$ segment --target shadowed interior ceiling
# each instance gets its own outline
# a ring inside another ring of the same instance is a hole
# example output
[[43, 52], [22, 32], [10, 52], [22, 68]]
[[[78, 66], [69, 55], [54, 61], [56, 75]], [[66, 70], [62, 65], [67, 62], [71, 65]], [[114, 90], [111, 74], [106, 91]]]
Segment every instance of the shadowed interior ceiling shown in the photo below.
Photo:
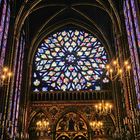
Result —
[[[50, 30], [52, 29], [54, 24], [56, 27], [61, 24], [63, 24], [67, 21], [71, 22], [69, 24], [70, 26], [74, 26], [75, 22], [80, 28], [80, 24], [83, 24], [85, 28], [86, 28], [93, 31], [102, 36], [100, 37], [101, 39], [103, 35], [108, 41], [109, 42], [109, 46], [111, 46], [111, 51], [114, 52], [114, 47], [113, 41], [114, 43], [113, 36], [113, 26], [115, 22], [115, 15], [114, 15], [118, 8], [120, 2], [116, 2], [118, 3], [116, 5], [114, 1], [113, 2], [109, 0], [98, 0], [94, 1], [84, 0], [77, 1], [73, 0], [42, 0], [34, 7], [27, 18], [26, 17], [25, 23], [27, 23], [29, 28], [29, 42], [31, 42], [34, 37], [37, 33], [40, 33], [47, 29]], [[32, 1], [28, 1], [26, 4], [27, 7], [32, 5], [35, 1], [36, 0]], [[17, 4], [21, 4], [18, 1]], [[65, 27], [60, 27], [63, 28]]]

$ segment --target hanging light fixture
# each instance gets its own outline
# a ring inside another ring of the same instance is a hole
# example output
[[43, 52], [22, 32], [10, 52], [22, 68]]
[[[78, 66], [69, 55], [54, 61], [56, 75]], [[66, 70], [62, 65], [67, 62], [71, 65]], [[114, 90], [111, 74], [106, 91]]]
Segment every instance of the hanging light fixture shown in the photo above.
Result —
[[96, 121], [92, 121], [91, 120], [90, 125], [93, 130], [99, 129], [98, 130], [102, 128], [103, 128], [103, 123], [104, 122], [100, 121], [94, 120]]
[[43, 118], [43, 119], [37, 121], [36, 124], [37, 127], [36, 128], [37, 130], [42, 131], [48, 130], [49, 126], [49, 121]]
[[128, 60], [124, 61], [122, 66], [119, 65], [118, 59], [117, 59], [113, 61], [111, 61], [111, 63], [106, 65], [106, 69], [108, 73], [110, 80], [112, 80], [112, 81], [119, 77], [120, 78], [122, 79], [124, 77], [122, 77], [124, 73], [128, 73], [130, 77], [130, 72], [131, 68], [130, 64]]
[[2, 70], [2, 72], [0, 78], [0, 86], [8, 85], [10, 81], [10, 77], [11, 78], [13, 74], [12, 73], [9, 69], [8, 67], [4, 67]]
[[103, 99], [100, 103], [96, 104], [95, 105], [95, 111], [100, 115], [106, 115], [111, 113], [112, 109], [112, 104], [108, 102], [105, 102]]

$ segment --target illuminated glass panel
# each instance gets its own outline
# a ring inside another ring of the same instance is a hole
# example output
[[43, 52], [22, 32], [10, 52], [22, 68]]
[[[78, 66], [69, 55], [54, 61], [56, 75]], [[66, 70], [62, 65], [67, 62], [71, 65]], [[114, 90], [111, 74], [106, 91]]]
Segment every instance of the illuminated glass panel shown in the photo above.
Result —
[[[134, 36], [139, 34], [138, 26], [136, 14], [136, 10], [134, 6], [134, 1], [132, 0], [130, 5], [129, 1], [124, 1], [124, 8], [125, 22], [127, 33], [128, 42], [131, 56], [131, 60], [133, 69], [134, 80], [135, 84], [135, 88], [137, 96], [138, 106], [140, 109], [140, 85], [139, 87], [140, 83], [140, 69], [138, 49], [140, 47], [138, 46], [139, 42], [139, 36]], [[132, 6], [132, 10], [131, 8]], [[136, 26], [133, 26], [134, 25]]]
[[81, 90], [87, 89], [100, 90], [100, 86], [99, 86], [97, 81], [99, 81], [104, 71], [106, 63], [107, 63], [107, 55], [105, 50], [103, 46], [99, 40], [97, 38], [90, 34], [83, 31], [73, 30], [69, 29], [71, 30], [65, 30], [61, 32], [58, 32], [44, 39], [43, 41], [38, 48], [35, 55], [34, 60], [33, 84], [33, 90], [35, 91], [39, 91], [62, 90]]
[[2, 41], [3, 43], [2, 39], [4, 31], [4, 27], [5, 21], [6, 17], [5, 19], [6, 15], [6, 9], [7, 3], [5, 0], [2, 6], [2, 14], [0, 20], [0, 51], [2, 48]]
[[[16, 87], [11, 89], [15, 90], [11, 93], [10, 100], [10, 110], [12, 110], [10, 115], [9, 117], [9, 121], [11, 117], [12, 119], [12, 123], [14, 127], [12, 130], [13, 135], [17, 130], [17, 126], [16, 128], [18, 121], [17, 122], [19, 115], [19, 110], [20, 104], [19, 106], [21, 94], [21, 84], [22, 80], [23, 64], [24, 53], [25, 45], [25, 34], [23, 33], [22, 32], [20, 38], [16, 44], [15, 56], [14, 67], [14, 73], [16, 73], [15, 77], [15, 81], [16, 81], [15, 85], [12, 86]], [[12, 101], [14, 98], [14, 104]], [[14, 93], [14, 95], [11, 94]]]
[[135, 9], [137, 9], [136, 6], [135, 1], [133, 0], [129, 1], [131, 2], [131, 7], [134, 21], [135, 29], [135, 30], [137, 41], [139, 53], [140, 55], [140, 29], [138, 21], [138, 16], [137, 12], [139, 12]]
[[10, 3], [8, 3], [5, 1], [3, 1], [2, 6], [2, 12], [0, 22], [0, 74], [4, 63], [6, 50], [7, 48], [7, 44], [8, 32], [9, 28], [10, 16], [11, 11], [10, 10]]

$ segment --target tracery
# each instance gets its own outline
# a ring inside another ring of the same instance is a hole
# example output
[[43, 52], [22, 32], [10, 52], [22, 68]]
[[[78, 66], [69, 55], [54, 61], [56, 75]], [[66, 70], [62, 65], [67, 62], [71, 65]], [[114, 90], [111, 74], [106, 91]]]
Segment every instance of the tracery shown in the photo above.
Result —
[[104, 72], [105, 66], [107, 62], [107, 54], [104, 47], [100, 41], [95, 37], [89, 33], [83, 31], [68, 29], [70, 30], [64, 30], [56, 33], [44, 39], [38, 48], [35, 55], [34, 60], [34, 64], [35, 68], [33, 74], [33, 90], [35, 91], [39, 91], [62, 90], [69, 90], [73, 91], [74, 90], [81, 90], [87, 89], [100, 90], [100, 86], [98, 82], [101, 78]]

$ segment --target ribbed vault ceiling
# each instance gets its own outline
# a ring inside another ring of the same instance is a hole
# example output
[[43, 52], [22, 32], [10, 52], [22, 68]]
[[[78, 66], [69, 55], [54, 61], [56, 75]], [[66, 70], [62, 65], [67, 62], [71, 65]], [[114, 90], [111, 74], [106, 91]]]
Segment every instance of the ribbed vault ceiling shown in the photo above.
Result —
[[84, 24], [85, 28], [94, 32], [99, 35], [102, 40], [103, 35], [107, 42], [109, 43], [106, 44], [112, 48], [110, 52], [114, 52], [114, 48], [111, 46], [114, 46], [114, 40], [113, 29], [115, 25], [118, 30], [119, 33], [119, 28], [120, 24], [118, 12], [117, 11], [120, 4], [120, 0], [116, 2], [112, 0], [93, 0], [95, 1], [87, 0], [56, 0], [34, 0], [30, 1], [26, 0], [27, 1], [23, 3], [16, 2], [18, 3], [19, 11], [17, 18], [17, 25], [21, 23], [19, 22], [26, 23], [27, 23], [29, 27], [29, 37], [30, 43], [36, 36], [36, 38], [44, 32], [44, 30], [48, 29], [48, 30], [58, 26], [68, 20], [73, 27], [75, 22], [77, 22], [77, 25], [75, 25], [80, 27], [80, 23]]

